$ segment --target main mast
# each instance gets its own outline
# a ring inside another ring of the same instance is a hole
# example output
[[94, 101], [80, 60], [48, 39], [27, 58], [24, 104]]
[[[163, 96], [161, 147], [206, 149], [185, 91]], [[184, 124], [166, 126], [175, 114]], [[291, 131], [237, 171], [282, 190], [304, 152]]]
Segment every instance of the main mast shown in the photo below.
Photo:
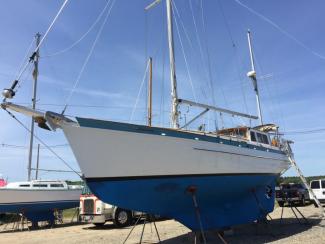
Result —
[[[38, 70], [39, 52], [39, 48], [38, 48], [34, 59], [34, 64], [33, 79], [34, 77], [33, 88], [32, 107], [33, 110], [35, 110], [36, 106], [37, 85], [38, 74]], [[32, 158], [33, 148], [34, 128], [34, 118], [32, 118], [30, 132], [30, 141], [29, 148], [28, 167], [28, 181], [32, 180], [31, 179], [31, 174]], [[41, 36], [38, 32], [35, 37], [36, 39], [36, 47], [40, 46], [39, 45]]]
[[251, 65], [251, 71], [247, 73], [247, 75], [250, 79], [251, 78], [256, 96], [257, 110], [259, 118], [259, 122], [261, 126], [263, 123], [261, 108], [260, 101], [259, 92], [258, 87], [256, 74], [254, 57], [253, 52], [253, 50], [251, 42], [251, 35], [250, 30], [248, 30], [247, 35], [249, 48]]
[[169, 52], [170, 66], [171, 91], [172, 102], [171, 113], [171, 124], [173, 128], [179, 128], [178, 115], [178, 103], [177, 86], [176, 71], [175, 64], [174, 47], [173, 26], [173, 19], [172, 0], [166, 0], [167, 17], [168, 37]]

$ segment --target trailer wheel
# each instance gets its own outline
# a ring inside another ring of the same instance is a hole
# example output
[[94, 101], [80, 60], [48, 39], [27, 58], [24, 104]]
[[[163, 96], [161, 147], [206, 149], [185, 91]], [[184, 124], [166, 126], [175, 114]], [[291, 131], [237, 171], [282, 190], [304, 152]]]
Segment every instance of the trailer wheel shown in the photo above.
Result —
[[113, 221], [116, 226], [119, 227], [125, 227], [130, 225], [132, 220], [132, 215], [131, 211], [119, 208], [117, 208], [115, 212]]

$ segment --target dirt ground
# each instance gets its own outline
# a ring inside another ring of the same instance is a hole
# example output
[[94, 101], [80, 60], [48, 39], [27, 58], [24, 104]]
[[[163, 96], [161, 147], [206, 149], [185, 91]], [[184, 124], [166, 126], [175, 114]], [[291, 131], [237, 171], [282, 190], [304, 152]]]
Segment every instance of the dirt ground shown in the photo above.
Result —
[[[299, 223], [292, 212], [290, 208], [284, 208], [283, 221], [280, 220], [281, 212], [281, 208], [276, 208], [274, 212], [270, 215], [272, 219], [266, 224], [252, 224], [236, 227], [232, 230], [227, 232], [224, 237], [228, 243], [252, 243], [256, 244], [263, 243], [306, 243], [310, 244], [315, 243], [325, 243], [325, 220], [321, 219], [319, 210], [312, 205], [298, 208], [307, 219], [308, 223]], [[90, 224], [63, 224], [53, 228], [42, 228], [38, 230], [28, 231], [15, 231], [9, 230], [10, 226], [4, 231], [4, 225], [0, 227], [0, 243], [12, 244], [17, 243], [44, 243], [48, 244], [53, 243], [57, 244], [62, 243], [100, 243], [119, 244], [124, 242], [132, 227], [117, 229], [111, 223], [107, 223], [104, 227], [98, 228]], [[165, 244], [188, 243], [194, 243], [194, 237], [190, 230], [174, 220], [157, 221], [157, 228], [161, 239], [161, 243]], [[145, 227], [142, 243], [158, 243], [158, 239], [153, 224], [148, 223]], [[137, 225], [126, 243], [139, 243], [143, 224]], [[208, 233], [207, 236], [208, 243], [221, 243], [216, 233]], [[302, 217], [299, 222], [303, 222]]]

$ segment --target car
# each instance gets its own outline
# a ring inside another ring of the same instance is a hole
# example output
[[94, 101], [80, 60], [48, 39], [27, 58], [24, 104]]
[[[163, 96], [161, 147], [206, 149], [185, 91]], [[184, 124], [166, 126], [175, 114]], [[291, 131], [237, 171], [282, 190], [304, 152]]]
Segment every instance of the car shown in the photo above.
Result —
[[[320, 203], [325, 203], [325, 179], [320, 179], [318, 180], [313, 180], [310, 182], [310, 186], [316, 197], [318, 199]], [[317, 203], [316, 205], [314, 198], [311, 193], [310, 196], [310, 198], [316, 207], [317, 207]]]
[[310, 198], [308, 190], [304, 185], [305, 184], [297, 183], [284, 183], [286, 184], [282, 184], [277, 188], [276, 189], [276, 199], [280, 207], [283, 207], [286, 202], [290, 205], [294, 204], [298, 204], [302, 206], [306, 205], [306, 201], [310, 201]]

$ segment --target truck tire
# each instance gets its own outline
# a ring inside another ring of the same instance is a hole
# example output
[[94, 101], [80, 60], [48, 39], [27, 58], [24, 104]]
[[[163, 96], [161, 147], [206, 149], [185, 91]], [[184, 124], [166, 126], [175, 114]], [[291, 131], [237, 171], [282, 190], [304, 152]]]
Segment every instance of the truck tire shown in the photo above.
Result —
[[132, 213], [131, 211], [120, 208], [117, 208], [115, 211], [113, 222], [117, 227], [125, 227], [130, 225], [132, 220]]

